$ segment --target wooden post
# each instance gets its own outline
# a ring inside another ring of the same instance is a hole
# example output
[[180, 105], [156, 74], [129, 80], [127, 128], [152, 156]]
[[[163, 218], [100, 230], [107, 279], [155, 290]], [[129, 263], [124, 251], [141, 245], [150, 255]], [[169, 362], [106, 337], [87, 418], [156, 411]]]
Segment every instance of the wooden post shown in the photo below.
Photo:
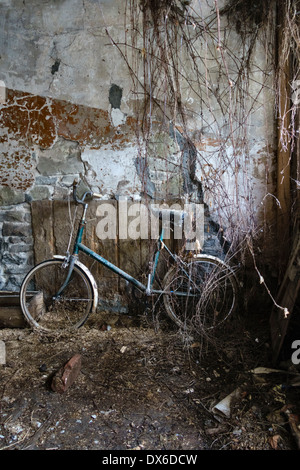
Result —
[[282, 279], [290, 252], [290, 211], [291, 207], [290, 184], [290, 165], [291, 151], [289, 138], [287, 134], [289, 130], [290, 120], [291, 95], [290, 80], [290, 59], [287, 60], [281, 56], [281, 51], [283, 51], [284, 31], [286, 23], [284, 8], [279, 1], [278, 14], [278, 21], [280, 22], [278, 30], [278, 44], [279, 82], [279, 94], [278, 103], [279, 107], [278, 111], [279, 115], [277, 121], [277, 198], [280, 204], [278, 208], [277, 229], [279, 273], [279, 278]]
[[[279, 272], [280, 288], [276, 299], [277, 304], [289, 311], [288, 315], [284, 315], [282, 310], [274, 306], [270, 319], [271, 335], [273, 354], [273, 364], [277, 361], [287, 333], [293, 311], [300, 294], [300, 265], [298, 260], [300, 249], [300, 202], [298, 186], [291, 182], [299, 182], [300, 166], [300, 151], [299, 140], [295, 141], [295, 145], [291, 149], [291, 143], [289, 139], [291, 108], [293, 104], [291, 98], [291, 83], [298, 68], [292, 69], [292, 64], [298, 63], [298, 57], [290, 57], [291, 53], [288, 59], [279, 56], [279, 79], [280, 85], [279, 94], [278, 149], [278, 162], [277, 169], [278, 175], [277, 196], [281, 206], [278, 215], [277, 233], [279, 261]], [[283, 22], [279, 25], [278, 50], [279, 55], [284, 51], [283, 44], [283, 37], [286, 19], [284, 9], [280, 3], [278, 19]], [[293, 124], [299, 129], [299, 107]], [[282, 130], [286, 130], [286, 138], [282, 139]], [[281, 145], [284, 139], [286, 145]]]

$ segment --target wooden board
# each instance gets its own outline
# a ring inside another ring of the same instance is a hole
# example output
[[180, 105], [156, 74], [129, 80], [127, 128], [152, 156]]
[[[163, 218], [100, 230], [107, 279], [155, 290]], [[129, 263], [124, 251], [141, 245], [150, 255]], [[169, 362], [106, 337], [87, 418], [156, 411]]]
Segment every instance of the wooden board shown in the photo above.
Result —
[[25, 320], [22, 313], [19, 302], [19, 292], [0, 292], [0, 328], [21, 328], [25, 326]]

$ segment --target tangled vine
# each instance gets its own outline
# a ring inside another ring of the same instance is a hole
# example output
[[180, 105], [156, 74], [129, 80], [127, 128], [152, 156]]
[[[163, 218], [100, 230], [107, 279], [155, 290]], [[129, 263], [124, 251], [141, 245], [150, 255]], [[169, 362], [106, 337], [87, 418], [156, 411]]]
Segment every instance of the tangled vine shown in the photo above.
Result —
[[[290, 149], [290, 165], [299, 131], [297, 102], [290, 99], [299, 83], [299, 0], [226, 0], [219, 6], [219, 0], [126, 0], [124, 42], [112, 40], [119, 49], [128, 66], [133, 85], [132, 90], [136, 105], [135, 111], [139, 124], [137, 130], [143, 168], [147, 168], [147, 156], [157, 133], [174, 136], [183, 155], [178, 169], [189, 174], [192, 184], [178, 188], [179, 196], [205, 203], [230, 249], [231, 254], [239, 253], [242, 259], [248, 253], [254, 258], [256, 240], [261, 254], [276, 234], [276, 211], [279, 204], [274, 183], [274, 163], [278, 146]], [[257, 197], [253, 167], [258, 152], [260, 162], [255, 171], [260, 172], [260, 182], [264, 181], [262, 190]], [[288, 67], [291, 74], [288, 78], [292, 90], [282, 100], [282, 81], [287, 79], [283, 72]], [[281, 50], [277, 49], [278, 28], [282, 31]], [[279, 129], [279, 136], [269, 117], [271, 111]], [[260, 127], [264, 134], [258, 136]]]

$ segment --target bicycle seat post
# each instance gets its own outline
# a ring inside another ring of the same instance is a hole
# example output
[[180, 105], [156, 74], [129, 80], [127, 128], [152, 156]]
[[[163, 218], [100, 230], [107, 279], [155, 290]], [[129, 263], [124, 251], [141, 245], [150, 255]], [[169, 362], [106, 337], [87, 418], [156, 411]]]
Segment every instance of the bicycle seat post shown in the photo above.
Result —
[[148, 275], [148, 279], [146, 291], [146, 295], [150, 295], [151, 293], [151, 281], [152, 275], [150, 272]]

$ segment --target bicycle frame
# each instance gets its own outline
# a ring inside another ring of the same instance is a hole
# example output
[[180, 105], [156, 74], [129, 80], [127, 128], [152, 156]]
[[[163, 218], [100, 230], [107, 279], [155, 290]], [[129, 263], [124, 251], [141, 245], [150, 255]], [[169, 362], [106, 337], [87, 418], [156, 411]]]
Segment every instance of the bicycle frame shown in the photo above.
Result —
[[153, 285], [155, 277], [156, 270], [158, 263], [161, 249], [165, 248], [171, 256], [175, 259], [175, 255], [167, 248], [163, 241], [164, 231], [163, 226], [158, 240], [158, 247], [155, 253], [154, 262], [152, 271], [148, 276], [148, 283], [145, 285], [129, 274], [83, 244], [82, 241], [84, 231], [86, 223], [85, 219], [88, 206], [85, 202], [83, 213], [79, 225], [73, 249], [73, 253], [70, 257], [70, 262], [68, 274], [63, 284], [54, 298], [58, 298], [68, 283], [72, 273], [75, 263], [78, 258], [79, 252], [83, 252], [132, 284], [141, 291], [149, 295], [166, 293], [166, 291], [153, 289]]

